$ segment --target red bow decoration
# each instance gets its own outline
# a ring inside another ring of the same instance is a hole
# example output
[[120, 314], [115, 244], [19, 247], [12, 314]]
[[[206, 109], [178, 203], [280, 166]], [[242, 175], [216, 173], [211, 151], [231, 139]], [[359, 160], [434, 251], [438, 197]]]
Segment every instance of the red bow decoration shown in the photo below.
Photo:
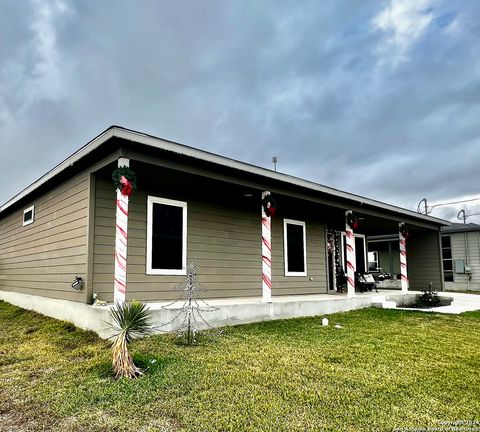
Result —
[[122, 185], [121, 194], [128, 197], [131, 196], [133, 189], [132, 183], [124, 176], [122, 175], [120, 179], [120, 184]]
[[267, 206], [266, 210], [265, 208], [265, 212], [267, 216], [267, 217], [271, 217], [276, 215], [276, 208], [272, 206]]
[[262, 202], [263, 208], [265, 213], [267, 217], [271, 217], [276, 215], [277, 205], [275, 200], [271, 194], [267, 194], [263, 199]]
[[356, 230], [359, 226], [358, 218], [351, 213], [349, 213], [347, 217], [347, 222], [351, 229]]

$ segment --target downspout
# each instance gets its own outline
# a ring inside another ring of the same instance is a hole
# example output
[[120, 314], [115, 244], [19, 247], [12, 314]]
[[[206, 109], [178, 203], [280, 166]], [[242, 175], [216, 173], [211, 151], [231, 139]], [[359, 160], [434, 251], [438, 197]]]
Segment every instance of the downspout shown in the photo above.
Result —
[[[444, 272], [443, 259], [442, 238], [440, 230], [438, 233], [438, 245], [439, 257], [440, 271], [441, 279], [440, 277], [441, 285], [441, 291], [445, 291], [445, 279]], [[452, 264], [453, 262], [453, 256], [452, 258]]]
[[466, 230], [464, 233], [464, 241], [465, 249], [466, 265], [469, 265], [469, 261], [468, 246], [468, 238]]
[[[465, 267], [467, 267], [470, 269], [469, 261], [468, 246], [468, 240], [467, 231], [464, 231], [464, 237], [465, 257], [464, 270], [464, 274], [467, 274], [466, 278], [467, 282], [467, 292], [469, 291], [470, 279], [470, 272], [466, 272]], [[467, 217], [466, 213], [464, 209], [461, 209], [457, 215], [458, 220], [459, 219], [463, 219], [463, 223], [465, 227], [466, 221]], [[459, 216], [462, 214], [464, 216]]]
[[[469, 255], [468, 250], [469, 249], [468, 242], [468, 236], [466, 231], [465, 230], [464, 235], [465, 252], [466, 262], [466, 267], [467, 265], [470, 270], [469, 259]], [[470, 288], [470, 279], [471, 275], [470, 271], [467, 274], [466, 278], [467, 280], [467, 292], [469, 292]]]

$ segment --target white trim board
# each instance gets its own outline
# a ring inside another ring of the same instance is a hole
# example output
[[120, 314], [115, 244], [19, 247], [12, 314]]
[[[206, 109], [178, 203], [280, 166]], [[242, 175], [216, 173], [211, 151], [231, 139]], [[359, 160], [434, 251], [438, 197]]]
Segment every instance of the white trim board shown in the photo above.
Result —
[[[291, 219], [284, 219], [283, 222], [284, 247], [284, 275], [289, 277], [290, 276], [307, 276], [307, 260], [306, 237], [306, 224], [304, 221], [300, 221]], [[288, 271], [288, 254], [287, 231], [287, 225], [292, 225], [301, 226], [303, 229], [303, 248], [304, 268], [304, 272], [292, 272]]]
[[[146, 275], [186, 275], [187, 242], [187, 202], [179, 201], [158, 197], [148, 196], [147, 201], [147, 235], [146, 268]], [[182, 269], [160, 269], [152, 268], [152, 249], [153, 227], [153, 204], [160, 204], [182, 208]]]
[[[23, 213], [22, 222], [22, 226], [27, 226], [33, 223], [35, 219], [35, 207], [36, 206], [32, 205], [31, 206], [25, 209], [24, 209]], [[25, 221], [25, 215], [31, 211], [32, 213], [31, 217], [29, 220]]]
[[[358, 234], [354, 233], [354, 238], [361, 238], [363, 239], [364, 249], [364, 256], [365, 268], [364, 272], [368, 272], [368, 260], [367, 251], [368, 251], [367, 247], [366, 236], [362, 234]], [[345, 246], [346, 232], [342, 230], [341, 235], [341, 249], [340, 253], [342, 258], [342, 267], [345, 272], [345, 253], [344, 255]], [[355, 262], [355, 271], [357, 271], [356, 266], [356, 259]]]

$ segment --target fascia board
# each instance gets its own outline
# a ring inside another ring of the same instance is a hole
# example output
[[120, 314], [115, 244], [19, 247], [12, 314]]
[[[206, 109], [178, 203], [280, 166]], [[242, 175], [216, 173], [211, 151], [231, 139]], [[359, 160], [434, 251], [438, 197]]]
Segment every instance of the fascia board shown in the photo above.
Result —
[[1, 213], [45, 183], [98, 148], [112, 137], [116, 137], [126, 140], [139, 143], [150, 147], [174, 153], [226, 167], [242, 172], [256, 175], [331, 196], [344, 199], [360, 205], [366, 205], [404, 215], [408, 217], [439, 225], [448, 226], [450, 222], [385, 203], [318, 184], [313, 182], [232, 159], [156, 137], [117, 126], [111, 126], [76, 152], [4, 204], [0, 208]]
[[106, 130], [62, 162], [54, 168], [45, 174], [22, 191], [16, 195], [0, 207], [0, 214], [11, 206], [31, 193], [36, 189], [59, 174], [67, 168], [74, 165], [77, 162], [100, 146], [109, 139], [114, 136], [114, 132], [111, 128]]
[[450, 222], [430, 216], [425, 215], [406, 209], [357, 195], [352, 194], [295, 177], [235, 160], [190, 147], [148, 135], [126, 129], [116, 127], [115, 136], [128, 140], [146, 145], [154, 148], [172, 152], [185, 156], [216, 164], [237, 170], [286, 183], [296, 186], [355, 202], [361, 205], [368, 205], [385, 210], [402, 214], [411, 218], [420, 219], [432, 223], [442, 225], [450, 225]]

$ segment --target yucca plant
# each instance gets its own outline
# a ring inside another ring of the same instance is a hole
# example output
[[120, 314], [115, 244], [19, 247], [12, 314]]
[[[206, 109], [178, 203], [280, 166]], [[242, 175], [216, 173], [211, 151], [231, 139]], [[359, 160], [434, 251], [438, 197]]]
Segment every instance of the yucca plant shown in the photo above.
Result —
[[145, 304], [137, 301], [118, 303], [110, 309], [110, 315], [114, 323], [113, 325], [115, 330], [114, 340], [112, 346], [113, 359], [112, 363], [116, 379], [125, 377], [131, 379], [135, 378], [143, 374], [140, 368], [136, 367], [129, 351], [128, 347], [132, 340], [136, 338], [147, 334], [151, 331], [150, 320], [150, 310]]

